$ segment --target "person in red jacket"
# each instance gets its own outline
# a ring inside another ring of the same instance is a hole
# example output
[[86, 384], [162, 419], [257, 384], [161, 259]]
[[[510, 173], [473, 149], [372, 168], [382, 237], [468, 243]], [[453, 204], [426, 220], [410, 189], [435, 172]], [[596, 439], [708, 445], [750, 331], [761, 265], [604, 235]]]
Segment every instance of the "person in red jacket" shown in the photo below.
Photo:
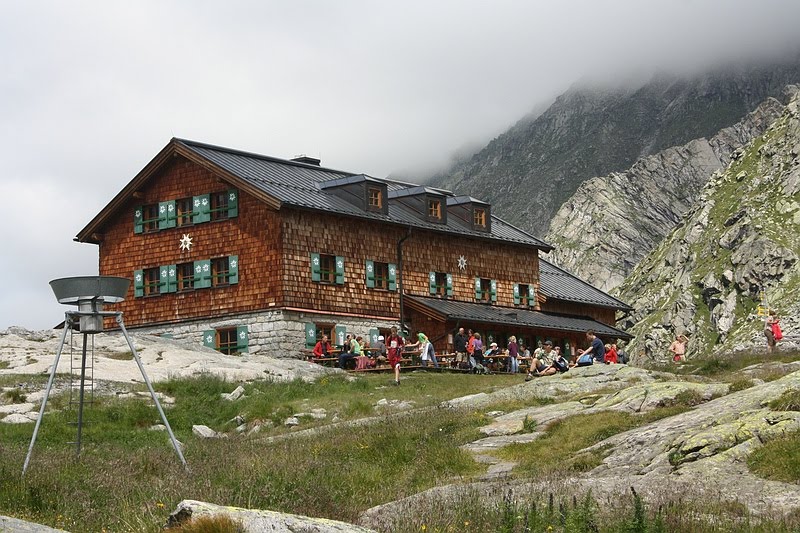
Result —
[[400, 385], [400, 363], [402, 358], [404, 342], [402, 337], [397, 334], [397, 328], [393, 326], [391, 329], [391, 333], [386, 342], [388, 355], [388, 359], [390, 366], [394, 369], [395, 377], [395, 385]]
[[331, 348], [327, 335], [323, 335], [322, 340], [318, 341], [313, 349], [313, 355], [317, 358], [329, 357]]
[[605, 344], [605, 351], [604, 360], [605, 364], [618, 364], [618, 355], [615, 346], [611, 344]]

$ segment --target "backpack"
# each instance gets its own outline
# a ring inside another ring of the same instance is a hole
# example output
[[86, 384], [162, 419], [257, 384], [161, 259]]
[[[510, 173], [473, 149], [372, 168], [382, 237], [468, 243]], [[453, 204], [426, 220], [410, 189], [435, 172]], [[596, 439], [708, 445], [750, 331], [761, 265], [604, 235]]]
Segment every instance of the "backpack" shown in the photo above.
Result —
[[591, 353], [590, 353], [583, 355], [578, 358], [577, 363], [578, 366], [588, 366], [593, 364], [593, 358]]
[[563, 357], [558, 357], [554, 362], [554, 364], [559, 372], [567, 372], [569, 369], [568, 363], [566, 361]]
[[776, 322], [771, 325], [774, 339], [776, 341], [782, 340], [783, 336], [782, 331], [778, 322]]

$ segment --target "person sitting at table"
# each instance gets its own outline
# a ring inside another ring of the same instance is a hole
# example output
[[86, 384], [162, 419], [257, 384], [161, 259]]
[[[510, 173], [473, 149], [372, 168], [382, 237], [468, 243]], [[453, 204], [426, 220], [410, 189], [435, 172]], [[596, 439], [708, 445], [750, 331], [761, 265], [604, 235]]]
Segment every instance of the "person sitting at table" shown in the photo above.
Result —
[[362, 337], [360, 336], [356, 338], [361, 345], [361, 354], [356, 357], [356, 370], [363, 370], [368, 368], [374, 366], [374, 360], [373, 362], [368, 339], [362, 341]]
[[326, 358], [330, 356], [331, 347], [327, 335], [323, 335], [322, 340], [318, 341], [313, 349], [313, 353], [314, 357], [319, 358]]
[[345, 346], [342, 352], [339, 356], [339, 368], [345, 371], [347, 362], [354, 360], [356, 357], [361, 355], [361, 346], [358, 340], [362, 337], [353, 338], [348, 333]]
[[387, 348], [385, 342], [385, 337], [379, 334], [377, 343], [374, 349], [374, 353], [375, 359], [377, 365], [382, 365], [386, 363], [387, 359]]
[[497, 343], [493, 342], [489, 346], [489, 348], [484, 352], [483, 357], [485, 362], [483, 364], [489, 367], [493, 371], [497, 371], [497, 365], [494, 358], [495, 357], [502, 354], [502, 353], [498, 347]]

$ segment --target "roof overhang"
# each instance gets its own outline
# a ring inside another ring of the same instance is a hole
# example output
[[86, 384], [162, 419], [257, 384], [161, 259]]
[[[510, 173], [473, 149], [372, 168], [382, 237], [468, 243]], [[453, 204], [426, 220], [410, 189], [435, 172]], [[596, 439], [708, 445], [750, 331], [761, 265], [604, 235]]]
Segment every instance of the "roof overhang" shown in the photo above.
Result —
[[457, 321], [520, 328], [540, 329], [576, 333], [584, 333], [588, 330], [594, 330], [601, 338], [605, 336], [627, 340], [633, 337], [628, 333], [590, 318], [528, 310], [519, 308], [509, 308], [477, 303], [460, 302], [433, 298], [406, 296], [404, 300], [405, 305], [429, 318], [442, 322]]

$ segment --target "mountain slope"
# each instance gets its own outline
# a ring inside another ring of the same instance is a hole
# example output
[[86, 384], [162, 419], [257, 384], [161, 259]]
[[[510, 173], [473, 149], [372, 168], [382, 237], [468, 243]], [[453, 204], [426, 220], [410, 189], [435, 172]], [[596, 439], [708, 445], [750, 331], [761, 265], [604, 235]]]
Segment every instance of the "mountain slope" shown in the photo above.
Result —
[[710, 139], [696, 139], [682, 146], [669, 148], [654, 155], [642, 158], [626, 171], [588, 180], [581, 185], [573, 196], [564, 203], [553, 218], [545, 240], [556, 248], [547, 258], [605, 291], [609, 291], [619, 285], [638, 262], [654, 248], [675, 226], [694, 203], [701, 189], [715, 171], [727, 166], [734, 151], [761, 134], [780, 116], [784, 108], [775, 98], [769, 98], [735, 125], [722, 130]]
[[472, 195], [492, 203], [497, 214], [512, 223], [539, 235], [547, 233], [550, 219], [565, 200], [569, 198], [585, 180], [628, 168], [640, 157], [702, 137], [710, 137], [723, 128], [733, 124], [769, 96], [778, 96], [783, 87], [800, 79], [800, 61], [795, 60], [783, 64], [744, 68], [728, 68], [692, 78], [658, 75], [638, 89], [623, 88], [605, 89], [574, 87], [562, 95], [541, 115], [523, 119], [468, 160], [433, 178], [430, 184]]
[[754, 315], [763, 290], [784, 317], [784, 329], [790, 333], [797, 330], [800, 313], [800, 141], [800, 93], [796, 93], [781, 116], [764, 134], [733, 154], [733, 160], [725, 171], [715, 173], [701, 192], [698, 202], [662, 244], [641, 261], [617, 291], [619, 296], [634, 307], [636, 311], [621, 324], [636, 337], [630, 347], [634, 356], [660, 361], [667, 357], [666, 347], [675, 334], [686, 333], [690, 338], [690, 351], [693, 355], [740, 350], [764, 345], [763, 320]]

